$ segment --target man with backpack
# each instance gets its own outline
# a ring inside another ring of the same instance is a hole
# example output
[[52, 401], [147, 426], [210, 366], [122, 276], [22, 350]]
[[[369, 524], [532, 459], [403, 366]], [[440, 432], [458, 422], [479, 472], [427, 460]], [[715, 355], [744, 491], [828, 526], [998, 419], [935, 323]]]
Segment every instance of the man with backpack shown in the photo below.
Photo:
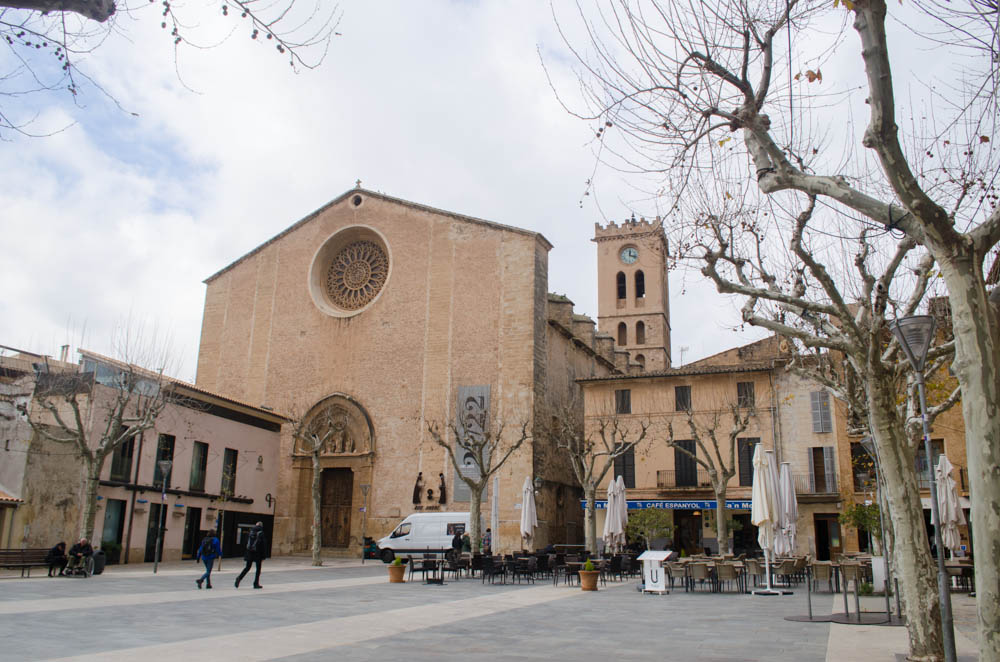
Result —
[[235, 581], [235, 587], [239, 588], [240, 583], [251, 567], [251, 565], [256, 565], [253, 589], [261, 589], [260, 581], [261, 563], [265, 557], [267, 548], [266, 541], [263, 531], [263, 522], [257, 522], [248, 536], [244, 557], [246, 563], [244, 568]]
[[206, 589], [211, 589], [211, 574], [214, 564], [215, 559], [221, 556], [221, 548], [219, 540], [214, 532], [208, 531], [202, 540], [196, 555], [196, 560], [201, 560], [204, 564], [205, 568], [205, 572], [196, 582], [198, 589], [202, 588], [203, 582]]

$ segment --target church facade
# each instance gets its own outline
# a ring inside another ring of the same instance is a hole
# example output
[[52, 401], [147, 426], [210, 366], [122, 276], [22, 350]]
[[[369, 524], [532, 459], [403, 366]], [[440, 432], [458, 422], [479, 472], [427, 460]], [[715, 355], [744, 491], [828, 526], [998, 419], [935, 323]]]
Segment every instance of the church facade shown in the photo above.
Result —
[[[443, 448], [434, 443], [427, 426], [461, 425], [462, 415], [472, 408], [493, 423], [519, 429], [527, 421], [532, 438], [509, 459], [490, 486], [483, 508], [484, 526], [494, 528], [494, 550], [520, 549], [520, 494], [526, 476], [535, 484], [539, 524], [533, 545], [577, 541], [581, 534], [579, 492], [567, 461], [544, 432], [552, 413], [568, 405], [583, 413], [576, 379], [626, 373], [629, 355], [615, 348], [613, 337], [597, 333], [592, 319], [574, 314], [571, 300], [547, 292], [548, 241], [538, 233], [447, 212], [357, 188], [347, 192], [208, 278], [196, 384], [305, 422], [323, 416], [326, 433], [320, 450], [323, 547], [356, 554], [364, 536], [377, 538], [389, 532], [401, 518], [417, 510], [466, 510], [470, 496]], [[275, 553], [306, 550], [311, 543], [312, 458], [293, 433], [295, 424], [282, 428], [274, 535]]]

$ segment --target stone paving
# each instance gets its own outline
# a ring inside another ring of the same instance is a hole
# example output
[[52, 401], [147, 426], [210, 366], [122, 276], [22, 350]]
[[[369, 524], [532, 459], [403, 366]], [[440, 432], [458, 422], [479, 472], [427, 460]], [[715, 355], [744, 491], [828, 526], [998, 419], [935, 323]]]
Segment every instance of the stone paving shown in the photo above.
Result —
[[[783, 616], [806, 614], [805, 591], [779, 598], [677, 591], [665, 596], [638, 594], [635, 582], [610, 582], [595, 594], [541, 580], [536, 584], [483, 585], [479, 579], [448, 580], [444, 587], [415, 582], [390, 586], [382, 563], [335, 559], [316, 569], [300, 556], [265, 561], [261, 590], [252, 590], [249, 576], [239, 591], [232, 584], [241, 562], [226, 559], [223, 571], [214, 573], [214, 590], [195, 589], [200, 563], [164, 563], [155, 576], [150, 565], [111, 566], [103, 575], [91, 578], [4, 578], [0, 582], [0, 660], [142, 661], [169, 660], [277, 660], [300, 662], [318, 660], [467, 661], [470, 655], [493, 660], [642, 660], [654, 657], [709, 662], [756, 660], [819, 662], [894, 660], [906, 647], [905, 629], [789, 622]], [[971, 659], [966, 615], [974, 615], [974, 600], [956, 594], [962, 660]], [[843, 602], [826, 595], [814, 596], [814, 612], [822, 615]]]

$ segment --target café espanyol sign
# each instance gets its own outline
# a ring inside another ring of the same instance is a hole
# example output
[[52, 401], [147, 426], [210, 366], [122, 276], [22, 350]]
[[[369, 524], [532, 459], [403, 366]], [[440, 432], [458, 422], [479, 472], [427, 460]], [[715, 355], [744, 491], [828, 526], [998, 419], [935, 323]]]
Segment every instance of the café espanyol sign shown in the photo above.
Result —
[[[628, 510], [640, 510], [649, 508], [679, 510], [712, 510], [718, 508], [715, 500], [627, 500]], [[727, 500], [726, 507], [731, 510], [751, 510], [751, 500]], [[602, 510], [607, 508], [607, 500], [595, 500], [595, 509]], [[581, 507], [586, 509], [586, 500], [581, 500]]]

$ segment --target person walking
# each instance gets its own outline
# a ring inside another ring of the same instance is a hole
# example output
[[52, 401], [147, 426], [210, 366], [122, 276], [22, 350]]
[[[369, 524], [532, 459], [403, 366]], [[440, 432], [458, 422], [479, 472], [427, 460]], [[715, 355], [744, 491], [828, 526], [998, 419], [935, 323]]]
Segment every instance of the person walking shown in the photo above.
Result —
[[211, 574], [214, 564], [215, 559], [221, 556], [221, 546], [218, 538], [213, 531], [208, 531], [204, 537], [196, 554], [196, 560], [200, 560], [204, 563], [205, 569], [204, 573], [196, 582], [198, 589], [201, 589], [204, 583], [206, 589], [211, 589]]
[[253, 589], [262, 589], [260, 582], [261, 565], [266, 553], [266, 538], [263, 532], [263, 523], [258, 521], [249, 534], [245, 550], [244, 558], [246, 563], [244, 568], [235, 581], [235, 586], [238, 590], [241, 581], [250, 569], [252, 565], [256, 565]]
[[63, 576], [68, 560], [66, 553], [66, 543], [61, 541], [48, 551], [45, 561], [49, 564], [48, 571], [48, 576], [51, 577], [58, 566], [58, 576]]

